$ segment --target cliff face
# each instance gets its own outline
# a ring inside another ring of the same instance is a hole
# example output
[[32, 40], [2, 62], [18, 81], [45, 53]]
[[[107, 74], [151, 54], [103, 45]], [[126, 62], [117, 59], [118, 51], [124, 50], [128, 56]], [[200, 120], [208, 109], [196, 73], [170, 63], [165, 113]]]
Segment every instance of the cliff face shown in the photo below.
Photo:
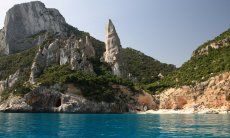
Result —
[[78, 113], [115, 113], [134, 112], [138, 109], [139, 110], [144, 110], [142, 106], [140, 106], [137, 102], [136, 96], [133, 96], [133, 92], [129, 88], [120, 86], [114, 86], [119, 90], [115, 96], [117, 100], [111, 103], [105, 102], [97, 102], [88, 99], [78, 94], [83, 92], [73, 84], [65, 84], [63, 85], [57, 84], [49, 86], [41, 86], [26, 94], [23, 97], [11, 95], [7, 100], [3, 101], [0, 105], [0, 111], [7, 112], [55, 112]]
[[[117, 113], [143, 111], [150, 109], [182, 109], [191, 108], [195, 110], [209, 107], [214, 108], [228, 110], [230, 109], [229, 99], [230, 95], [230, 75], [229, 71], [230, 63], [229, 31], [219, 37], [196, 50], [193, 57], [180, 68], [176, 70], [175, 66], [164, 64], [135, 50], [129, 48], [122, 49], [120, 40], [111, 19], [106, 28], [106, 39], [104, 43], [95, 39], [87, 33], [80, 31], [66, 23], [65, 20], [57, 10], [53, 9], [48, 9], [40, 2], [31, 2], [17, 5], [8, 11], [7, 14], [4, 28], [0, 31], [0, 53], [7, 56], [0, 56], [0, 89], [0, 111], [13, 112], [63, 112], [86, 113]], [[144, 92], [142, 83], [146, 83], [155, 82], [152, 88], [153, 95]], [[138, 82], [138, 90], [134, 82]], [[170, 74], [173, 70], [176, 71]]]
[[153, 102], [156, 103], [155, 109], [188, 109], [194, 113], [207, 111], [209, 113], [228, 112], [230, 109], [230, 102], [229, 98], [230, 94], [230, 72], [229, 74], [230, 66], [230, 30], [228, 30], [217, 37], [212, 40], [207, 42], [194, 51], [193, 55], [189, 61], [185, 62], [182, 66], [172, 73], [165, 77], [161, 80], [152, 84], [148, 85], [150, 90], [154, 92], [154, 98]]
[[27, 3], [16, 5], [7, 12], [6, 14], [4, 26], [0, 33], [0, 53], [3, 54], [10, 54], [22, 51], [26, 49], [30, 48], [36, 44], [39, 40], [37, 40], [29, 41], [27, 38], [32, 35], [38, 33], [42, 31], [47, 30], [51, 32], [63, 33], [64, 32], [66, 28], [66, 24], [65, 20], [58, 10], [54, 9], [50, 9], [46, 8], [44, 4], [38, 1]]
[[226, 72], [219, 75], [212, 77], [206, 81], [199, 83], [194, 86], [184, 86], [177, 88], [170, 88], [157, 95], [154, 96], [154, 103], [157, 103], [155, 107], [155, 111], [157, 109], [190, 109], [194, 111], [194, 112], [198, 111], [202, 111], [202, 109], [219, 109], [223, 110], [228, 111], [230, 110], [230, 72]]
[[9, 76], [9, 77], [4, 80], [1, 80], [0, 83], [0, 96], [4, 90], [5, 92], [5, 90], [10, 88], [14, 86], [14, 85], [18, 80], [20, 73], [20, 71], [18, 70], [13, 74]]
[[92, 45], [92, 43], [88, 35], [83, 41], [82, 39], [78, 40], [74, 37], [66, 38], [68, 37], [59, 38], [54, 40], [49, 44], [44, 45], [42, 48], [40, 47], [37, 52], [32, 64], [30, 77], [29, 81], [31, 84], [35, 84], [36, 78], [40, 76], [44, 70], [44, 69], [49, 67], [53, 65], [62, 65], [69, 64], [72, 71], [73, 70], [81, 70], [86, 72], [93, 73], [94, 72], [93, 67], [89, 60], [90, 59], [95, 57], [95, 51]]
[[73, 27], [67, 24], [61, 14], [56, 9], [48, 9], [42, 2], [33, 2], [16, 5], [8, 11], [5, 20], [4, 28], [0, 32], [0, 54], [6, 56], [1, 56], [0, 65], [0, 95], [0, 110], [7, 112], [65, 112], [88, 113], [96, 113], [100, 112], [107, 113], [119, 113], [140, 110], [144, 108], [137, 103], [136, 97], [141, 93], [134, 89], [131, 82], [115, 77], [117, 76], [122, 77], [122, 63], [120, 42], [114, 26], [110, 20], [108, 26], [107, 33], [105, 57], [104, 61], [99, 60], [103, 57], [104, 43], [99, 41], [92, 37], [87, 33], [80, 31]]

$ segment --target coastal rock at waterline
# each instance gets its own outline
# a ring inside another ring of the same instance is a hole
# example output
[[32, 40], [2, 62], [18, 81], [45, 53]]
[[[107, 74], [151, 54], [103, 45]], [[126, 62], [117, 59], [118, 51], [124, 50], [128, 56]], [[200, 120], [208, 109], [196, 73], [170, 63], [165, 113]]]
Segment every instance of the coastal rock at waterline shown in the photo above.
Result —
[[[11, 96], [6, 100], [3, 101], [0, 105], [0, 111], [7, 112], [60, 112], [81, 113], [122, 113], [131, 111], [137, 106], [136, 104], [130, 105], [130, 103], [124, 103], [116, 102], [112, 103], [102, 102], [98, 102], [89, 100], [78, 94], [75, 94], [68, 90], [69, 89], [70, 89], [68, 85], [66, 86], [62, 86], [58, 84], [51, 86], [41, 86], [28, 93], [23, 97]], [[64, 88], [66, 88], [64, 93], [59, 92]], [[76, 90], [79, 91], [81, 90]]]
[[194, 110], [196, 110], [200, 111], [207, 108], [211, 107], [214, 109], [221, 109], [230, 110], [230, 74], [229, 72], [225, 72], [225, 73], [212, 77], [208, 80], [204, 82], [199, 83], [194, 86], [185, 86], [178, 88], [171, 88], [164, 91], [160, 94], [155, 96], [159, 98], [159, 109], [177, 109], [194, 108]]
[[14, 96], [12, 95], [10, 96], [9, 96], [7, 100], [6, 100], [1, 104], [0, 105], [0, 111], [9, 112], [28, 112], [32, 111], [32, 107], [26, 103], [25, 99], [18, 96]]

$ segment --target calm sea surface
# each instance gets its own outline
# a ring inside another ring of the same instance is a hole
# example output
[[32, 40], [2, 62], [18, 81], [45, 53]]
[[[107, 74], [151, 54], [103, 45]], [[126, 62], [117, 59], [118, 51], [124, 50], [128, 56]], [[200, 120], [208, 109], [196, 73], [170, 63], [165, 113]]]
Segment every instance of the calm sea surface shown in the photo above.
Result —
[[124, 114], [51, 114], [41, 113], [37, 114], [27, 113], [0, 113], [0, 137], [27, 137], [31, 138], [36, 137], [40, 138], [43, 137], [77, 137], [92, 137], [90, 138], [99, 137], [163, 137], [161, 138], [170, 137], [230, 137], [230, 115], [146, 115]]

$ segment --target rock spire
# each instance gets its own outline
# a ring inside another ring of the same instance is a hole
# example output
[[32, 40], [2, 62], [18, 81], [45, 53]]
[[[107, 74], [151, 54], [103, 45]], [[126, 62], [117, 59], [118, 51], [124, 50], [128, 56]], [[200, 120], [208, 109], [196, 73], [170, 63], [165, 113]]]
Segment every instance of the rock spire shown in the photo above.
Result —
[[111, 65], [112, 71], [113, 74], [118, 76], [121, 77], [123, 73], [122, 68], [123, 65], [122, 60], [122, 56], [121, 52], [122, 48], [120, 42], [120, 40], [117, 33], [115, 28], [111, 20], [110, 19], [106, 27], [106, 38], [105, 40], [106, 50], [104, 54], [104, 61], [109, 64]]

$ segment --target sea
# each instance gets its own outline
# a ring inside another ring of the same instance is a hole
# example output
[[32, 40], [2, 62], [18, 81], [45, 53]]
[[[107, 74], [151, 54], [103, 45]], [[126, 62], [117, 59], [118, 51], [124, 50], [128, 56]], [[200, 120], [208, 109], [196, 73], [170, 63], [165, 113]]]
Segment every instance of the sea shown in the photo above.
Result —
[[0, 113], [0, 137], [11, 138], [15, 138], [19, 137], [26, 138], [51, 138], [60, 137], [87, 138], [101, 138], [105, 137], [128, 138], [135, 138], [148, 137], [152, 138], [156, 137], [160, 138], [175, 137], [187, 138], [198, 137], [196, 138], [205, 137], [210, 137], [230, 138], [230, 115], [207, 114], [197, 115], [192, 114], [190, 115], [180, 115], [174, 114], [168, 115], [146, 114], [147, 115], [133, 114], [75, 114], [41, 113]]

